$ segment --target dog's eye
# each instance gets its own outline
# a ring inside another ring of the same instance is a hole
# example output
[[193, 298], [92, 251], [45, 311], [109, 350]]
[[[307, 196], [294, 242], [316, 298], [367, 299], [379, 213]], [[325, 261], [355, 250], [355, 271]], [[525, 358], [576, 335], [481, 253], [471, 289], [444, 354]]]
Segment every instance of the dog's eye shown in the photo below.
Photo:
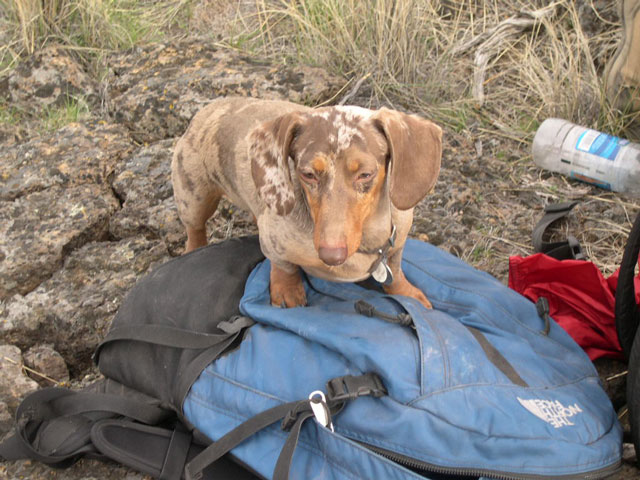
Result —
[[306, 182], [309, 183], [313, 184], [318, 182], [318, 179], [316, 175], [313, 171], [300, 171], [299, 173], [301, 178]]
[[363, 172], [359, 174], [357, 178], [357, 181], [364, 182], [368, 181], [372, 179], [374, 175], [375, 174], [367, 172]]

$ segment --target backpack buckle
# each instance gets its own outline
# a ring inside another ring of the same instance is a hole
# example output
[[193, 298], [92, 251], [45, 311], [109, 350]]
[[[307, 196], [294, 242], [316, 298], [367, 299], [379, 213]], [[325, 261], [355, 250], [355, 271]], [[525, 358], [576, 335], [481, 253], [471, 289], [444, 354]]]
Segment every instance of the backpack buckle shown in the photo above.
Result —
[[568, 236], [567, 239], [568, 246], [572, 255], [574, 260], [586, 260], [586, 255], [585, 255], [579, 242], [576, 238], [572, 236]]
[[386, 395], [387, 392], [379, 377], [374, 373], [370, 372], [363, 375], [357, 376], [348, 375], [335, 378], [327, 382], [327, 396], [328, 402], [340, 402], [357, 398], [363, 396], [372, 396], [376, 398]]

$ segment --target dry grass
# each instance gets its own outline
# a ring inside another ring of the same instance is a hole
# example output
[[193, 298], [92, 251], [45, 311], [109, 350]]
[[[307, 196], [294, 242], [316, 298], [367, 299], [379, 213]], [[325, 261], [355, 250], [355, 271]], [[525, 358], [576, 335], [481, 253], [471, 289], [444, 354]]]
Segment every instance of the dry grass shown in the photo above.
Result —
[[189, 0], [41, 0], [0, 0], [0, 25], [4, 41], [0, 49], [0, 73], [9, 69], [21, 58], [52, 43], [65, 46], [88, 65], [96, 68], [102, 54], [108, 51], [129, 48], [137, 44], [161, 38], [166, 31], [180, 16], [188, 13]]
[[[602, 80], [605, 60], [613, 53], [620, 34], [613, 2], [596, 12], [591, 0], [559, 0], [555, 2], [512, 0], [466, 0], [462, 2], [443, 0], [49, 0], [0, 0], [0, 21], [4, 31], [4, 44], [0, 49], [0, 67], [10, 68], [17, 58], [55, 41], [98, 65], [102, 52], [125, 48], [163, 36], [178, 19], [189, 26], [172, 33], [183, 34], [196, 29], [233, 48], [252, 51], [287, 62], [300, 62], [322, 66], [346, 79], [345, 93], [357, 86], [358, 102], [373, 105], [385, 104], [422, 113], [459, 132], [473, 126], [479, 132], [496, 133], [523, 142], [529, 142], [539, 123], [547, 117], [556, 116], [635, 140], [627, 127], [635, 116], [617, 111], [606, 102]], [[600, 27], [585, 32], [582, 19], [586, 11]], [[510, 29], [509, 22], [535, 18], [527, 27]]]
[[[480, 127], [523, 142], [529, 142], [539, 123], [547, 117], [556, 116], [623, 136], [633, 116], [612, 109], [604, 97], [602, 79], [603, 61], [613, 53], [620, 33], [618, 24], [604, 18], [615, 18], [615, 1], [603, 11], [596, 11], [590, 0], [579, 2], [568, 0], [553, 2], [526, 2], [518, 0], [468, 0], [461, 2], [426, 0], [255, 0], [255, 11], [242, 17], [242, 32], [228, 38], [228, 43], [257, 51], [264, 55], [322, 66], [348, 79], [351, 87], [364, 78], [360, 91], [373, 105], [383, 103], [424, 113], [456, 130], [464, 130], [472, 122], [480, 122]], [[532, 25], [521, 30], [491, 37], [487, 34], [501, 27], [510, 18], [521, 19], [542, 8], [544, 12]], [[580, 21], [585, 8], [600, 25], [600, 30], [585, 32]], [[474, 84], [474, 75], [478, 70], [478, 57], [481, 51], [487, 54], [486, 67], [480, 86]], [[484, 99], [474, 98], [474, 90], [480, 87], [484, 90]]]

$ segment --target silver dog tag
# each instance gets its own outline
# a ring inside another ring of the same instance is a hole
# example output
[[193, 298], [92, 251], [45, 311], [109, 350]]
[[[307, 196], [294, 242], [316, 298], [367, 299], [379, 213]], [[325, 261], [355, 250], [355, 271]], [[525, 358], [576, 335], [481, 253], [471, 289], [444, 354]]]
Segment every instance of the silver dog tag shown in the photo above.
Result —
[[371, 274], [374, 279], [381, 284], [386, 285], [390, 285], [393, 281], [393, 276], [390, 268], [386, 262], [386, 258], [382, 258]]

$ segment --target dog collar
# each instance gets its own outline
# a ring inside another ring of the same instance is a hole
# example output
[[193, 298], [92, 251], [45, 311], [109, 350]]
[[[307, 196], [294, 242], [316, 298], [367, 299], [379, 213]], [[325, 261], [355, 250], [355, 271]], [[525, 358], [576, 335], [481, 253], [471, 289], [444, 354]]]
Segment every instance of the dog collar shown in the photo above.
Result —
[[378, 258], [372, 265], [369, 271], [370, 275], [379, 283], [383, 285], [390, 285], [393, 281], [393, 275], [388, 263], [388, 251], [395, 245], [396, 233], [396, 227], [392, 222], [391, 229], [391, 233], [389, 238], [382, 247], [377, 250]]

